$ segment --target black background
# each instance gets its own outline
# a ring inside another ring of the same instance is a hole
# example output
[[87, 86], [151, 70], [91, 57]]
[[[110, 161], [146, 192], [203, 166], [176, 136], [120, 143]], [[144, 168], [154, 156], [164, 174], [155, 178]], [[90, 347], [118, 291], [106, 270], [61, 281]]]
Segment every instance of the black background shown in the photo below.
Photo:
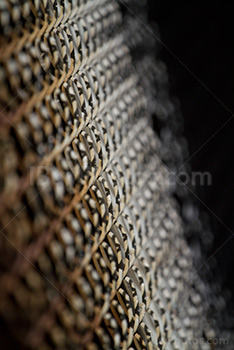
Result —
[[[170, 92], [180, 100], [182, 113], [184, 118], [184, 134], [187, 139], [191, 156], [228, 121], [234, 112], [234, 24], [232, 7], [231, 3], [227, 4], [207, 6], [194, 6], [190, 2], [183, 5], [151, 0], [149, 4], [149, 20], [157, 22], [162, 41], [179, 59], [211, 92], [206, 89], [168, 50], [162, 46], [160, 56], [167, 65], [170, 79]], [[190, 163], [193, 171], [210, 172], [212, 176], [212, 186], [196, 186], [196, 194], [206, 206], [195, 200], [200, 207], [208, 212], [211, 228], [214, 234], [214, 245], [209, 255], [215, 252], [234, 232], [233, 192], [234, 188], [234, 117], [192, 158]], [[234, 236], [215, 255], [218, 263], [217, 274], [221, 274], [225, 285], [231, 289], [234, 296], [234, 278], [233, 274], [234, 262]], [[213, 93], [222, 103], [221, 103], [211, 94]]]

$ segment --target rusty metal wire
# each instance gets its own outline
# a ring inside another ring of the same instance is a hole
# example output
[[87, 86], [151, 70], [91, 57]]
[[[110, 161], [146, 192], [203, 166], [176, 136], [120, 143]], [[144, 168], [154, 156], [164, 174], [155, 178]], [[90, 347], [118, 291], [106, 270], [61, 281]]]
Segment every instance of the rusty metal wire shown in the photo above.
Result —
[[[132, 65], [131, 53], [124, 36], [121, 13], [116, 2], [107, 0], [89, 1], [2, 1], [1, 6], [1, 20], [3, 33], [1, 37], [0, 64], [1, 111], [0, 133], [1, 137], [0, 152], [2, 160], [0, 180], [1, 224], [3, 229], [1, 238], [1, 277], [0, 312], [16, 340], [27, 349], [175, 349], [188, 348], [181, 341], [202, 335], [206, 325], [202, 300], [194, 285], [197, 278], [191, 262], [190, 252], [185, 242], [176, 205], [168, 193], [167, 169], [155, 155], [160, 153], [160, 141], [149, 124], [147, 98], [137, 72]], [[135, 43], [140, 46], [141, 30]], [[154, 70], [163, 72], [163, 65]]]

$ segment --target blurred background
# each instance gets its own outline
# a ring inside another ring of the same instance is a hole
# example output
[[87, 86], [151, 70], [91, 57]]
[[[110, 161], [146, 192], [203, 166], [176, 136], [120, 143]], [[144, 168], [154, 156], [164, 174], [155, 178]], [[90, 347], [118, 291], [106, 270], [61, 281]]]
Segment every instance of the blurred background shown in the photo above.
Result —
[[[234, 117], [231, 118], [234, 113], [234, 24], [231, 3], [226, 3], [209, 6], [196, 6], [190, 3], [181, 5], [177, 2], [168, 4], [167, 2], [150, 0], [148, 9], [149, 21], [155, 21], [158, 25], [162, 41], [198, 79], [191, 74], [165, 47], [161, 46], [160, 56], [168, 67], [170, 84], [170, 92], [179, 99], [184, 120], [184, 134], [188, 142], [191, 159], [191, 171], [210, 172], [212, 176], [212, 186], [196, 186], [196, 194], [205, 205], [194, 197], [198, 206], [207, 212], [214, 237], [214, 244], [207, 257], [216, 251], [234, 232], [234, 164]], [[217, 261], [216, 274], [222, 277], [224, 285], [231, 289], [234, 296], [234, 280], [233, 276], [234, 262], [234, 236], [214, 255]], [[199, 79], [211, 92], [210, 92], [197, 80]], [[208, 143], [197, 152], [197, 150], [206, 142]], [[213, 97], [212, 92], [217, 98]]]

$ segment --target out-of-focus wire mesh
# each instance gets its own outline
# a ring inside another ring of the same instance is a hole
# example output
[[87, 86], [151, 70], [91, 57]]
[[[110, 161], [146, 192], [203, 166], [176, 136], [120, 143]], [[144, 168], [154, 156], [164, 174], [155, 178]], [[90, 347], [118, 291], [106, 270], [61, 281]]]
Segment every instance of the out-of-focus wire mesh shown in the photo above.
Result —
[[[0, 215], [2, 234], [0, 238], [1, 268], [0, 314], [9, 329], [9, 337], [25, 349], [168, 349], [188, 349], [194, 339], [202, 339], [202, 349], [210, 349], [209, 339], [215, 336], [206, 318], [207, 304], [202, 295], [203, 286], [194, 269], [190, 251], [185, 240], [176, 202], [169, 193], [168, 168], [161, 162], [161, 156], [171, 154], [151, 127], [150, 116], [154, 110], [162, 119], [168, 109], [173, 112], [173, 106], [167, 98], [165, 87], [166, 75], [165, 68], [161, 61], [152, 62], [148, 56], [142, 57], [142, 46], [146, 38], [140, 21], [122, 17], [118, 2], [107, 0], [79, 1], [3, 1], [0, 5], [1, 26], [0, 49], [0, 103], [1, 107], [0, 134], [1, 173], [0, 178]], [[151, 81], [158, 84], [160, 93], [153, 96], [149, 93]], [[193, 342], [193, 348], [198, 350], [200, 345]], [[177, 151], [171, 146], [172, 154]]]

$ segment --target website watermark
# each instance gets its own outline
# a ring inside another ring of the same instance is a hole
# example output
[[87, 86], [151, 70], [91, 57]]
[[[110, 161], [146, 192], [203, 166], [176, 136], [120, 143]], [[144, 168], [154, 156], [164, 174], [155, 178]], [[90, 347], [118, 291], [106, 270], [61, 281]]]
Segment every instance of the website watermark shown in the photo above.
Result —
[[[168, 186], [173, 186], [177, 185], [182, 186], [212, 186], [212, 174], [206, 170], [206, 172], [194, 171], [189, 173], [184, 171], [179, 172], [167, 171], [163, 173], [153, 171], [149, 174], [159, 183], [157, 184], [164, 186], [166, 182]], [[55, 181], [59, 181], [63, 178], [63, 174], [57, 168], [53, 166], [44, 165], [40, 165], [36, 166], [30, 166], [30, 184], [33, 184], [35, 176], [38, 178], [39, 176], [39, 181], [43, 186], [48, 180], [48, 174], [52, 173], [51, 174]], [[138, 175], [142, 176], [143, 171], [136, 171], [134, 175]], [[86, 168], [92, 173], [92, 169], [89, 167]]]
[[212, 184], [212, 176], [210, 172], [206, 171], [207, 172], [193, 171], [190, 173], [184, 171], [178, 172], [179, 173], [169, 171], [168, 174], [168, 178], [179, 185], [206, 186], [211, 186]]
[[183, 346], [187, 345], [188, 346], [202, 346], [206, 345], [209, 346], [209, 350], [211, 346], [225, 346], [229, 345], [229, 339], [227, 338], [217, 338], [207, 339], [200, 337], [202, 338], [196, 338], [196, 337], [188, 339], [181, 338], [177, 337], [172, 337], [169, 339], [169, 343], [170, 341], [178, 346], [184, 345]]

